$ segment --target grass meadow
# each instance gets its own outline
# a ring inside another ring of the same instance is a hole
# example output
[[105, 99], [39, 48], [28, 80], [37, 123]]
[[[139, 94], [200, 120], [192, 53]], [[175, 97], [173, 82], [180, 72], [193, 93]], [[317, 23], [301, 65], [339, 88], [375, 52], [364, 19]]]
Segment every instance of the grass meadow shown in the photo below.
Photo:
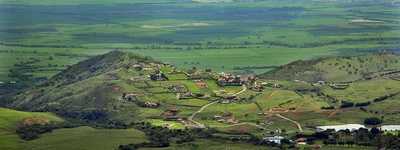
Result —
[[143, 142], [148, 141], [144, 133], [138, 130], [134, 129], [96, 129], [89, 127], [84, 126], [75, 128], [67, 129], [59, 129], [47, 134], [42, 135], [41, 138], [34, 140], [26, 142], [22, 142], [20, 145], [20, 149], [33, 149], [31, 148], [47, 150], [48, 149], [86, 149], [84, 150], [93, 149], [116, 149], [120, 145], [124, 144], [139, 143]]
[[19, 143], [20, 139], [18, 135], [15, 132], [20, 124], [25, 118], [34, 117], [41, 117], [41, 116], [45, 117], [47, 121], [62, 121], [64, 120], [51, 113], [46, 113], [28, 112], [18, 111], [5, 108], [0, 108], [0, 149], [19, 149]]

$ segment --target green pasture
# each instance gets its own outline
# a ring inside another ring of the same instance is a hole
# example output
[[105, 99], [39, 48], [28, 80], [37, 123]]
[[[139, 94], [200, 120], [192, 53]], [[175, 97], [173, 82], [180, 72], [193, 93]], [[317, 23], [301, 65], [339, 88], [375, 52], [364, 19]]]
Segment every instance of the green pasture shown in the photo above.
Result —
[[147, 141], [147, 139], [144, 133], [138, 130], [134, 129], [96, 129], [89, 127], [84, 126], [70, 129], [57, 129], [50, 133], [42, 135], [41, 138], [32, 141], [24, 142], [20, 144], [21, 149], [29, 149], [33, 148], [38, 149], [116, 149], [120, 145], [124, 144], [139, 143]]
[[271, 108], [278, 107], [279, 107], [279, 104], [284, 103], [285, 103], [288, 101], [301, 98], [301, 97], [294, 92], [293, 91], [281, 90], [276, 89], [278, 90], [275, 95], [271, 96], [273, 97], [268, 98], [270, 94], [271, 94], [276, 90], [269, 92], [266, 91], [261, 94], [254, 99], [257, 101], [257, 102], [262, 108], [265, 111]]
[[336, 99], [348, 101], [357, 103], [360, 102], [365, 102], [370, 101], [372, 102], [375, 98], [399, 92], [395, 89], [398, 89], [398, 81], [382, 78], [377, 78], [375, 79], [357, 82], [349, 84], [350, 85], [347, 89], [343, 90], [335, 90], [327, 86], [325, 86], [321, 88], [324, 93], [332, 96], [336, 98]]
[[23, 120], [23, 119], [31, 117], [44, 117], [49, 121], [62, 121], [64, 120], [51, 113], [26, 112], [13, 110], [5, 108], [0, 108], [0, 149], [19, 149], [19, 145], [18, 143], [20, 140], [19, 136], [15, 134], [15, 132], [20, 124]]

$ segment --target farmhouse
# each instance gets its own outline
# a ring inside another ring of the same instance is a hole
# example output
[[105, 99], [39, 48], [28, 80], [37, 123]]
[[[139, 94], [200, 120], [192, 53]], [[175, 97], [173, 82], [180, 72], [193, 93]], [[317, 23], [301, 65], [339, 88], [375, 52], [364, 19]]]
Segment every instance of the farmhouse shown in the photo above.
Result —
[[134, 97], [137, 97], [141, 95], [137, 94], [129, 93], [130, 94], [126, 94], [125, 97], [126, 99]]
[[185, 93], [184, 94], [185, 97], [191, 97], [195, 95], [190, 92], [187, 92]]
[[223, 119], [222, 118], [222, 116], [214, 115], [212, 118], [215, 120]]
[[212, 97], [208, 94], [207, 94], [203, 96], [204, 99], [208, 99]]
[[243, 77], [240, 79], [241, 84], [242, 83], [247, 83], [248, 79], [249, 78]]
[[177, 124], [178, 123], [184, 124], [185, 122], [182, 118], [178, 118], [177, 120]]
[[272, 137], [263, 137], [264, 142], [265, 141], [274, 142], [278, 144], [282, 144], [281, 143], [280, 141], [285, 138], [281, 136], [274, 136]]
[[143, 104], [147, 107], [156, 107], [159, 105], [157, 103], [153, 102], [146, 102]]
[[306, 142], [307, 140], [307, 138], [302, 137], [295, 140], [298, 142]]
[[219, 90], [218, 93], [221, 94], [227, 94], [229, 92], [226, 90]]
[[240, 100], [240, 97], [238, 96], [236, 96], [232, 99], [235, 100]]
[[136, 69], [141, 69], [142, 67], [142, 65], [138, 64], [134, 64], [132, 67]]
[[170, 64], [170, 62], [164, 62], [163, 65], [165, 66], [169, 66]]
[[225, 78], [219, 78], [217, 81], [218, 84], [225, 84], [226, 82]]
[[228, 99], [222, 99], [220, 102], [224, 104], [226, 104], [230, 103], [230, 100]]

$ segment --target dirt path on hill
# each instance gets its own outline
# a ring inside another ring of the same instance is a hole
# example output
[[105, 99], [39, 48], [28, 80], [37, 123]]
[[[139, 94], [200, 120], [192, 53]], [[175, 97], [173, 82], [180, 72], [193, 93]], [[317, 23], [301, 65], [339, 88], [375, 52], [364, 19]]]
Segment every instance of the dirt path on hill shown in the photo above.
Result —
[[274, 96], [279, 90], [276, 90], [272, 92], [267, 98], [268, 99]]
[[298, 122], [285, 117], [279, 114], [277, 114], [275, 115], [281, 118], [292, 122], [296, 124], [298, 129], [300, 130], [298, 131], [303, 131], [301, 126]]
[[327, 118], [333, 117], [332, 116], [336, 113], [338, 113], [336, 112], [340, 109], [334, 109], [336, 110], [332, 112]]
[[[214, 104], [218, 102], [218, 100], [207, 104], [202, 107], [196, 112], [191, 115], [188, 119], [190, 121], [198, 125], [202, 125], [202, 124], [192, 119], [194, 118], [196, 114], [200, 113], [206, 108], [209, 106]], [[240, 94], [247, 90], [247, 87], [244, 85], [242, 85], [243, 89], [240, 91], [232, 95], [233, 96], [239, 95]]]
[[246, 110], [246, 113], [252, 111], [254, 108], [254, 103], [252, 103], [252, 104], [248, 110]]
[[[329, 118], [333, 116], [335, 114], [336, 114], [339, 109], [339, 107], [336, 109], [334, 109], [336, 110], [332, 112], [327, 118]], [[338, 107], [339, 105], [340, 106], [342, 102], [340, 99]]]

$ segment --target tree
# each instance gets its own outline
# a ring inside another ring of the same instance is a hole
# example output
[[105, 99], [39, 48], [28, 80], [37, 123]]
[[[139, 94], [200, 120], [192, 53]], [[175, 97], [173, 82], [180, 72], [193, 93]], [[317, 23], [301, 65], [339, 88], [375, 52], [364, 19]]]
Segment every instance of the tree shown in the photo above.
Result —
[[325, 146], [329, 144], [330, 143], [326, 140], [324, 140], [323, 143]]
[[382, 123], [383, 121], [380, 119], [376, 117], [369, 117], [371, 118], [367, 118], [364, 120], [364, 124], [369, 125], [377, 125]]
[[54, 58], [51, 56], [49, 56], [49, 60], [53, 60]]
[[285, 144], [290, 144], [291, 142], [287, 139], [283, 139], [279, 141], [282, 143]]
[[337, 143], [341, 146], [343, 146], [345, 143], [346, 142], [340, 141]]
[[346, 145], [347, 143], [350, 147], [351, 146], [355, 144], [355, 142], [351, 140], [347, 140], [349, 141], [346, 141]]
[[380, 131], [378, 128], [374, 127], [373, 128], [372, 127], [370, 131], [373, 135], [377, 135]]

